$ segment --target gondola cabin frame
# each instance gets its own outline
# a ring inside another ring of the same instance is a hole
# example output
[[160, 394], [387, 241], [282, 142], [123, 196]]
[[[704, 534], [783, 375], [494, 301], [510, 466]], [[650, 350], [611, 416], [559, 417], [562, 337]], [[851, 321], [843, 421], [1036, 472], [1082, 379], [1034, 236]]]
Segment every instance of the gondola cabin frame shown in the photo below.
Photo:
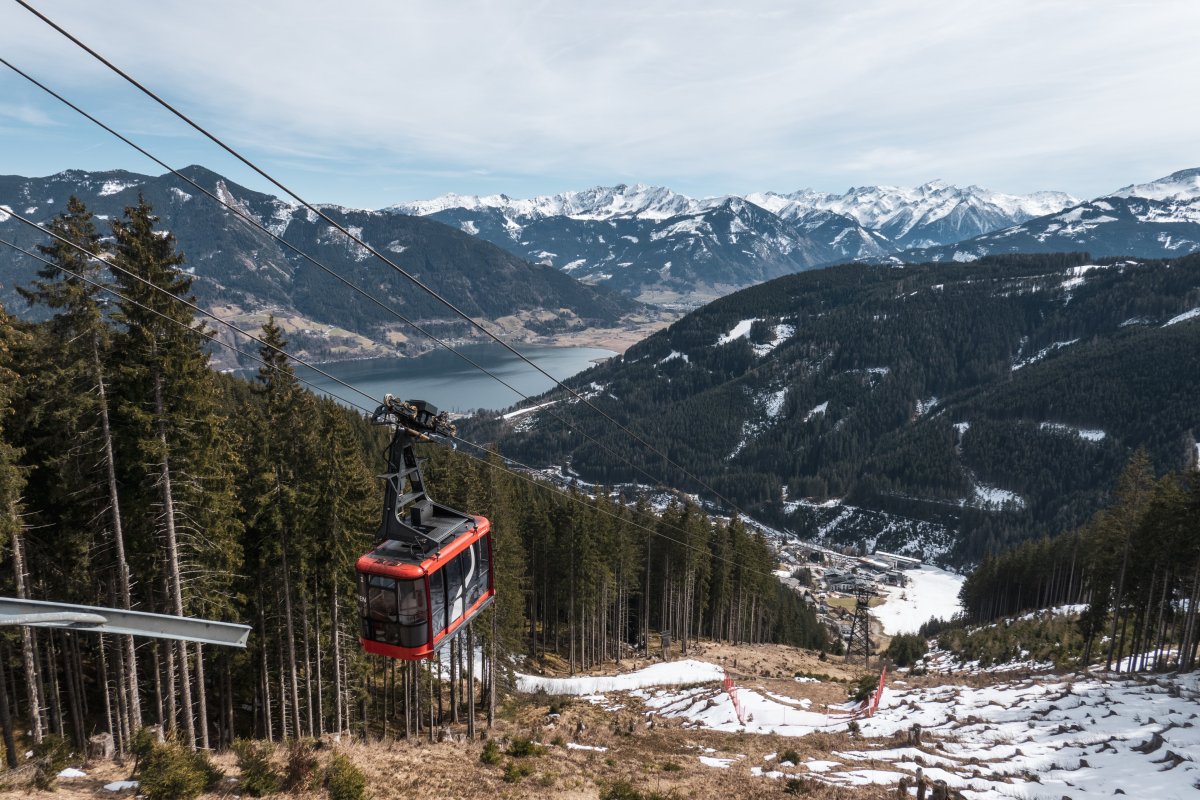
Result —
[[397, 401], [389, 394], [373, 416], [373, 421], [395, 428], [387, 453], [382, 521], [372, 549], [357, 560], [358, 598], [362, 645], [366, 652], [404, 660], [428, 660], [495, 598], [491, 523], [484, 517], [467, 514], [436, 502], [428, 496], [420, 464], [413, 447], [416, 441], [447, 441], [455, 432], [446, 415], [422, 400]]
[[387, 540], [359, 559], [356, 566], [359, 582], [358, 590], [362, 623], [361, 641], [366, 652], [404, 660], [423, 660], [429, 658], [468, 621], [487, 607], [495, 598], [490, 521], [483, 517], [473, 517], [474, 529], [438, 552], [419, 560], [404, 549], [402, 543]]

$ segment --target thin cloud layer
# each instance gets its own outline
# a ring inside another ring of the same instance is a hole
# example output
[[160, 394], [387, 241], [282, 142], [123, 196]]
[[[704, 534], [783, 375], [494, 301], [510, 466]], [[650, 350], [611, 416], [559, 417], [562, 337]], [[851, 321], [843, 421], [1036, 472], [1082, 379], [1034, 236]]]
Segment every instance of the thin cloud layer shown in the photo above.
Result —
[[[158, 4], [65, 0], [44, 6], [47, 13], [194, 115], [324, 199], [373, 206], [450, 191], [529, 194], [625, 180], [663, 183], [693, 194], [845, 187], [865, 183], [918, 183], [936, 177], [1012, 191], [1059, 188], [1088, 196], [1199, 163], [1200, 112], [1191, 101], [1200, 84], [1200, 52], [1192, 43], [1200, 6], [1187, 2], [1105, 4], [1044, 0], [992, 4], [871, 0], [855, 4], [815, 2], [745, 2], [734, 10], [689, 3], [534, 4], [467, 2], [429, 6], [368, 1], [342, 7], [292, 0]], [[9, 57], [117, 124], [152, 137], [160, 147], [221, 168], [180, 126], [144, 103], [14, 3], [0, 9], [0, 46]], [[21, 162], [84, 166], [11, 133], [14, 114], [5, 114], [3, 172], [29, 172]], [[6, 74], [0, 80], [7, 108], [26, 109], [30, 126], [49, 119], [74, 124], [66, 114]], [[147, 167], [130, 157], [107, 166]]]

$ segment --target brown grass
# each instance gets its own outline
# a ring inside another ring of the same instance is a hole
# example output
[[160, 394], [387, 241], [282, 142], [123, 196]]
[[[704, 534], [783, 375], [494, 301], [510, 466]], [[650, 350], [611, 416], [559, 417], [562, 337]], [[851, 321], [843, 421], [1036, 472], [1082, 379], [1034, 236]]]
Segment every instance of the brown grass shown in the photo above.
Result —
[[[639, 790], [677, 798], [787, 798], [784, 780], [752, 776], [751, 767], [771, 768], [764, 755], [795, 749], [802, 758], [828, 759], [834, 751], [870, 746], [841, 730], [822, 731], [801, 737], [718, 732], [684, 727], [683, 720], [655, 718], [651, 728], [637, 699], [613, 696], [612, 703], [624, 703], [626, 708], [611, 712], [581, 699], [557, 699], [562, 711], [556, 719], [549, 714], [550, 698], [523, 697], [506, 707], [491, 734], [505, 746], [513, 736], [531, 737], [548, 746], [545, 754], [516, 760], [506, 755], [496, 767], [480, 763], [483, 741], [465, 742], [463, 724], [453, 729], [453, 740], [433, 744], [426, 739], [331, 743], [318, 753], [323, 769], [334, 746], [365, 771], [373, 800], [432, 797], [494, 800], [554, 797], [596, 800], [607, 785], [626, 780]], [[693, 644], [687, 655], [723, 665], [739, 686], [770, 692], [795, 700], [810, 699], [814, 711], [846, 699], [846, 683], [867, 671], [833, 656], [821, 662], [817, 654], [779, 645], [737, 646], [705, 642]], [[89, 778], [60, 781], [60, 789], [51, 796], [16, 785], [0, 793], [0, 798], [28, 797], [65, 800], [132, 797], [132, 792], [117, 794], [103, 790], [103, 784], [128, 777], [129, 767], [109, 763], [85, 768]], [[821, 800], [872, 800], [895, 796], [895, 786], [833, 787], [809, 779], [801, 796]], [[911, 685], [986, 682], [986, 676], [903, 677]], [[527, 765], [532, 773], [513, 784], [502, 779], [507, 761]], [[713, 768], [699, 763], [699, 755], [735, 759], [728, 770]], [[231, 777], [238, 774], [232, 754], [218, 754], [214, 759]], [[829, 681], [798, 683], [792, 678], [797, 672], [829, 676]], [[548, 675], [567, 672], [567, 665], [551, 659], [543, 666]], [[566, 749], [566, 741], [608, 748], [605, 752]], [[320, 787], [291, 796], [307, 800], [326, 796]], [[233, 798], [237, 785], [231, 782], [225, 795], [212, 794], [205, 798]], [[646, 666], [644, 661], [624, 661], [623, 670]], [[275, 757], [282, 767], [285, 755], [282, 746]], [[610, 674], [615, 670], [610, 662], [603, 671]]]

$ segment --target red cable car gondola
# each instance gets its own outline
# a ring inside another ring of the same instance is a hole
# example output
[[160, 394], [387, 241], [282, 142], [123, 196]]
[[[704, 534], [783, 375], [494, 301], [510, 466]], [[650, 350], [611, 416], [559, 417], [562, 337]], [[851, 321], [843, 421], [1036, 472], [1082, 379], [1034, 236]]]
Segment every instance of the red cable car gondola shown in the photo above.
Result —
[[432, 501], [425, 492], [423, 476], [412, 446], [417, 439], [428, 441], [455, 434], [445, 414], [423, 401], [398, 402], [389, 394], [373, 416], [373, 422], [395, 425], [395, 432], [389, 448], [383, 520], [373, 549], [359, 558], [356, 565], [362, 643], [365, 651], [408, 661], [427, 659], [494, 599], [490, 524], [487, 518], [465, 514]]

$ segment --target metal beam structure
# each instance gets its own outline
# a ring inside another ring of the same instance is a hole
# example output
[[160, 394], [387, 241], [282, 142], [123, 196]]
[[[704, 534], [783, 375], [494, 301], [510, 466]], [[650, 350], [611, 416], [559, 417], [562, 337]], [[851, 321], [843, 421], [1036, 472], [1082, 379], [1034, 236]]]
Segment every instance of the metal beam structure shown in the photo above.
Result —
[[245, 625], [118, 609], [14, 598], [0, 598], [0, 626], [17, 625], [60, 628], [106, 634], [130, 634], [143, 637], [191, 641], [207, 644], [245, 648], [251, 627]]

